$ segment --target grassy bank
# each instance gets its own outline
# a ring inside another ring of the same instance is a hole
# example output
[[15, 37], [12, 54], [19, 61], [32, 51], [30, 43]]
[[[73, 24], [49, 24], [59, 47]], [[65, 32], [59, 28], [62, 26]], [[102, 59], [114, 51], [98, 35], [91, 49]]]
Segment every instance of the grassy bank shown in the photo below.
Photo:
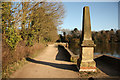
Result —
[[10, 51], [4, 44], [3, 47], [4, 45], [2, 53], [3, 54], [2, 57], [2, 78], [9, 78], [11, 74], [15, 72], [16, 70], [21, 68], [23, 65], [27, 64], [26, 57], [32, 57], [32, 58], [36, 57], [39, 53], [43, 51], [47, 44], [48, 43], [37, 43], [30, 47], [24, 45], [24, 43], [19, 43], [19, 46], [16, 47], [16, 50], [12, 51]]

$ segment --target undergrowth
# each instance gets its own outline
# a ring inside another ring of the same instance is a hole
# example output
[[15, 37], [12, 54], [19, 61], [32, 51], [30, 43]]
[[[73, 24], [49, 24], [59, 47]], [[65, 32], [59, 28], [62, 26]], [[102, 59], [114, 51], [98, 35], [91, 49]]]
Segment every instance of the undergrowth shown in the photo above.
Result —
[[31, 47], [26, 46], [28, 47], [26, 47], [24, 43], [20, 43], [19, 46], [16, 47], [16, 50], [12, 51], [7, 48], [7, 46], [3, 45], [2, 60], [2, 78], [9, 78], [10, 76], [11, 75], [17, 70], [21, 68], [23, 65], [27, 64], [26, 57], [30, 57], [34, 58], [35, 57], [45, 48], [45, 44], [43, 43], [37, 43]]

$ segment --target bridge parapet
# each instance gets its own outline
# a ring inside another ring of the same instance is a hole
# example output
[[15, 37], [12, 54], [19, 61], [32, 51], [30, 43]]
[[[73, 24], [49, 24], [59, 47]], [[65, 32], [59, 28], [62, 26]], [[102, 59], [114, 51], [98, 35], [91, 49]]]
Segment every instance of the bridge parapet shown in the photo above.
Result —
[[61, 45], [59, 46], [63, 46], [66, 51], [71, 55], [71, 59], [70, 57], [71, 61], [72, 61], [76, 63], [77, 63], [77, 61], [79, 57], [79, 55], [76, 55], [67, 48], [69, 47], [68, 43], [55, 43], [56, 46]]
[[55, 43], [56, 46], [60, 45], [68, 48], [68, 46], [69, 48], [68, 43], [64, 43], [60, 42], [61, 43]]

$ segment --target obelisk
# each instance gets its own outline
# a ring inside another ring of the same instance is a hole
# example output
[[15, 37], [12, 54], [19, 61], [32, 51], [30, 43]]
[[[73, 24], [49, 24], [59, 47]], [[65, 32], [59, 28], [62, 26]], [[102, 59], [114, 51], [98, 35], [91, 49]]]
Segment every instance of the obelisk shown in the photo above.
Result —
[[94, 60], [93, 59], [94, 53], [94, 49], [95, 45], [93, 40], [92, 39], [91, 24], [90, 20], [90, 16], [89, 7], [87, 6], [86, 5], [83, 9], [83, 20], [82, 35], [82, 40], [81, 49], [81, 53], [82, 53], [80, 57], [81, 58], [80, 61], [81, 59], [79, 66], [79, 71], [96, 71], [96, 64]]

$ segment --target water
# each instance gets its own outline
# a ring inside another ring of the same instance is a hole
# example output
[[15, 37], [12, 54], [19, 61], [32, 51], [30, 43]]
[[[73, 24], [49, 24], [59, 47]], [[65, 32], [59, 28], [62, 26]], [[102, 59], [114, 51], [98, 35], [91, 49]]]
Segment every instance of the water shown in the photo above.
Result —
[[[120, 43], [109, 43], [105, 44], [101, 43], [103, 44], [96, 44], [95, 51], [94, 50], [94, 55], [103, 54], [105, 54], [119, 58], [120, 58]], [[76, 55], [80, 53], [80, 46], [78, 44], [74, 43], [69, 45], [69, 49], [75, 54], [76, 54]]]

